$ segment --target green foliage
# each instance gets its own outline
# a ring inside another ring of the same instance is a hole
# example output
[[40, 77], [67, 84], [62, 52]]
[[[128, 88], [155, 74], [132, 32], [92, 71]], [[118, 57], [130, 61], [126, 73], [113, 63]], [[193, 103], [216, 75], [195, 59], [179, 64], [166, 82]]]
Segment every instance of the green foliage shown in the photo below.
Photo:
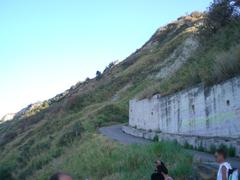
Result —
[[196, 149], [201, 152], [206, 152], [207, 150], [203, 147], [202, 142]]
[[220, 53], [217, 55], [214, 61], [213, 70], [213, 76], [215, 77], [214, 81], [219, 82], [223, 79], [227, 79], [236, 75], [240, 72], [240, 47], [239, 45], [235, 47], [232, 47], [229, 51]]
[[154, 142], [158, 142], [159, 140], [159, 139], [158, 135], [155, 135], [153, 139]]
[[183, 146], [185, 149], [194, 149], [193, 145], [189, 144], [186, 140]]
[[213, 154], [215, 153], [217, 149], [215, 145], [213, 144], [211, 144], [209, 152]]
[[99, 71], [97, 71], [96, 74], [96, 79], [98, 80], [102, 77], [102, 73]]
[[0, 179], [5, 180], [13, 180], [12, 174], [11, 173], [13, 169], [12, 167], [6, 164], [1, 164], [0, 169]]
[[17, 133], [15, 132], [10, 132], [12, 131], [8, 132], [3, 136], [1, 141], [0, 142], [0, 146], [2, 146], [6, 144], [12, 140], [17, 136]]
[[126, 122], [128, 119], [128, 114], [127, 110], [117, 105], [111, 104], [107, 104], [109, 105], [104, 106], [97, 114], [94, 119], [94, 123], [96, 128], [106, 125], [111, 122]]
[[201, 28], [200, 34], [201, 40], [205, 40], [211, 36], [212, 36], [212, 34], [217, 32], [217, 31], [226, 26], [230, 23], [236, 20], [238, 20], [240, 14], [239, 13], [239, 4], [234, 2], [236, 1], [234, 0], [223, 0], [219, 1], [216, 1], [211, 4], [209, 8], [208, 12], [205, 16], [203, 25]]
[[228, 155], [231, 157], [235, 157], [236, 155], [236, 148], [232, 146], [231, 145], [228, 149]]
[[219, 144], [221, 145], [217, 148], [222, 149], [227, 153], [228, 153], [228, 147], [224, 144]]
[[84, 128], [83, 127], [81, 122], [77, 122], [75, 123], [71, 126], [63, 131], [61, 136], [60, 137], [58, 141], [58, 145], [61, 146], [65, 146], [69, 144], [72, 144], [75, 139], [76, 138], [80, 138], [82, 133], [83, 133]]
[[[198, 83], [203, 83], [206, 85], [211, 85], [218, 82], [222, 81], [240, 74], [240, 54], [239, 56], [240, 49], [239, 44], [240, 34], [238, 33], [240, 29], [240, 23], [234, 23], [224, 28], [210, 38], [209, 38], [207, 43], [205, 43], [205, 46], [200, 46], [196, 52], [192, 56], [185, 65], [181, 67], [178, 71], [160, 82], [152, 82], [152, 85], [148, 85], [149, 89], [147, 88], [143, 91], [144, 97], [160, 92], [162, 96], [163, 95], [170, 94], [189, 87]], [[144, 93], [147, 91], [149, 93]]]
[[[170, 142], [161, 142], [143, 145], [123, 145], [109, 141], [98, 135], [94, 135], [88, 138], [78, 146], [78, 144], [71, 153], [65, 153], [67, 154], [63, 159], [59, 159], [55, 164], [55, 167], [50, 164], [43, 169], [37, 172], [31, 179], [41, 180], [42, 179], [47, 179], [49, 175], [56, 171], [56, 169], [60, 169], [69, 172], [75, 176], [74, 179], [82, 179], [86, 178], [91, 179], [129, 179], [148, 179], [154, 170], [154, 161], [159, 158], [165, 162], [169, 169], [172, 176], [179, 179], [185, 179], [191, 173], [192, 167], [191, 169], [192, 158], [186, 154], [184, 150], [182, 150], [180, 146]], [[57, 162], [61, 160], [61, 164]]]
[[235, 157], [236, 153], [236, 151], [235, 147], [231, 146], [229, 146], [229, 147], [223, 144], [222, 143], [219, 147], [219, 148], [224, 150], [227, 154], [227, 156], [231, 157]]
[[118, 60], [117, 60], [115, 61], [114, 61], [110, 63], [109, 64], [105, 69], [103, 72], [104, 73], [109, 73], [116, 64], [117, 64]]
[[205, 27], [208, 31], [212, 32], [216, 32], [219, 29], [227, 24], [231, 19], [233, 12], [233, 8], [230, 4], [230, 0], [223, 0], [220, 2], [212, 3], [212, 4], [209, 9], [209, 11], [206, 18], [205, 23]]

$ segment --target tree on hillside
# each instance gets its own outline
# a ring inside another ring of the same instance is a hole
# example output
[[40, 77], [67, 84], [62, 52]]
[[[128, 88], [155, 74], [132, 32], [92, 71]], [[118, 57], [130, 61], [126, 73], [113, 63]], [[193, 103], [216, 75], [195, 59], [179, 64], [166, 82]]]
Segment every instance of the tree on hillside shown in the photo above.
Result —
[[200, 31], [200, 34], [203, 36], [201, 37], [207, 38], [220, 29], [230, 23], [236, 20], [236, 19], [239, 20], [240, 10], [240, 0], [214, 0], [214, 1], [210, 6], [205, 17], [203, 25]]
[[97, 71], [96, 74], [96, 79], [99, 80], [101, 78], [102, 74], [100, 71]]
[[232, 4], [231, 2], [232, 6], [234, 6], [234, 13], [235, 17], [239, 18], [240, 14], [240, 0], [232, 0]]
[[109, 64], [105, 69], [103, 72], [104, 73], [108, 72], [109, 71], [117, 64], [118, 60], [114, 61], [113, 61], [110, 63]]
[[234, 9], [233, 8], [230, 4], [230, 0], [224, 0], [220, 1], [215, 1], [209, 8], [209, 12], [205, 20], [205, 27], [208, 32], [215, 32], [219, 29], [227, 24], [231, 19], [233, 12]]

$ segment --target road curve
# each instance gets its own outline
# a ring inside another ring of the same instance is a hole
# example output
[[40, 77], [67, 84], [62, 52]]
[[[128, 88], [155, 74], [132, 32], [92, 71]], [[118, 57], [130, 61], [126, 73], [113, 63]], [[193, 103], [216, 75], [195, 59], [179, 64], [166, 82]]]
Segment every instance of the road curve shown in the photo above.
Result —
[[[119, 142], [125, 144], [142, 144], [149, 143], [152, 141], [141, 138], [130, 135], [127, 134], [122, 131], [122, 128], [123, 124], [118, 124], [116, 125], [115, 125], [104, 127], [99, 128], [99, 132], [107, 137], [107, 138], [118, 141]], [[187, 150], [193, 157], [194, 159], [202, 162], [206, 162], [213, 163], [213, 166], [218, 166], [214, 163], [215, 159], [213, 155], [208, 153], [196, 151], [194, 150]], [[239, 159], [237, 158], [228, 158], [227, 161], [231, 163], [233, 167], [239, 167], [240, 163]]]
[[122, 131], [122, 125], [124, 124], [117, 124], [119, 125], [114, 125], [106, 127], [103, 127], [99, 128], [99, 132], [109, 138], [117, 141], [124, 144], [140, 144], [152, 142], [149, 140], [148, 140], [141, 138], [130, 135], [127, 134]]

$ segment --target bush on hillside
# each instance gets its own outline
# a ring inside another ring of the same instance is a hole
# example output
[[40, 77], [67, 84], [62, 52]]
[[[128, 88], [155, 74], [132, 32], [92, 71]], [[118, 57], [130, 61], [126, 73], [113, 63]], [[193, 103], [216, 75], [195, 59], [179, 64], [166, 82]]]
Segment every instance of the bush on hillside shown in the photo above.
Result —
[[150, 85], [138, 94], [137, 97], [139, 99], [143, 99], [148, 98], [148, 99], [152, 97], [154, 95], [159, 93], [160, 86], [159, 83], [155, 83], [151, 85]]
[[96, 74], [96, 79], [98, 80], [102, 77], [102, 73], [99, 71], [97, 71]]
[[3, 136], [0, 140], [0, 146], [3, 146], [14, 139], [17, 135], [17, 133], [15, 132], [10, 132], [12, 131], [8, 132], [5, 134]]
[[214, 80], [215, 82], [219, 82], [223, 79], [227, 79], [232, 77], [240, 72], [240, 46], [239, 46], [232, 48], [227, 52], [223, 52], [217, 55], [214, 61], [213, 70], [213, 74]]
[[3, 180], [11, 180], [15, 179], [13, 178], [11, 173], [12, 169], [9, 165], [3, 164], [5, 165], [1, 164], [0, 169], [0, 179]]
[[104, 70], [103, 73], [107, 73], [108, 72], [117, 64], [118, 60], [114, 61], [113, 61], [110, 63], [109, 64]]
[[75, 123], [67, 129], [63, 131], [63, 132], [58, 141], [58, 145], [63, 146], [67, 145], [68, 144], [72, 144], [76, 137], [77, 138], [81, 138], [82, 132], [83, 134], [84, 129], [81, 123], [82, 122], [77, 122]]
[[215, 1], [211, 4], [205, 17], [203, 25], [201, 29], [201, 37], [203, 38], [207, 38], [218, 31], [218, 30], [227, 25], [233, 21], [239, 18], [239, 12], [240, 12], [239, 8], [240, 6], [237, 0], [218, 0], [220, 1]]
[[216, 152], [217, 148], [215, 144], [211, 144], [210, 149], [209, 147], [209, 152], [213, 154]]
[[94, 119], [94, 122], [95, 128], [98, 128], [109, 123], [114, 122], [126, 122], [128, 119], [128, 111], [125, 109], [117, 105], [114, 104], [110, 104], [105, 106], [101, 109], [100, 109]]
[[236, 155], [236, 148], [232, 146], [231, 145], [228, 149], [228, 155], [231, 157], [235, 157]]

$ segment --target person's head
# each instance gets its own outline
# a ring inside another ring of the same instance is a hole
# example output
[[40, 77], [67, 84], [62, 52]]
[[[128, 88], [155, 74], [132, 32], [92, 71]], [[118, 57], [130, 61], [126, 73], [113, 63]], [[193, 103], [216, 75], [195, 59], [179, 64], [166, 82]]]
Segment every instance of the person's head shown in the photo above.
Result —
[[157, 160], [155, 161], [156, 171], [161, 174], [164, 170], [163, 169], [165, 168], [163, 168], [161, 160]]
[[161, 161], [160, 160], [156, 160], [155, 163], [156, 167], [157, 166], [161, 165]]
[[216, 162], [220, 163], [224, 162], [226, 157], [226, 153], [224, 149], [217, 149], [215, 153]]
[[69, 174], [61, 172], [56, 172], [58, 173], [53, 174], [50, 178], [49, 180], [72, 180], [72, 178]]

